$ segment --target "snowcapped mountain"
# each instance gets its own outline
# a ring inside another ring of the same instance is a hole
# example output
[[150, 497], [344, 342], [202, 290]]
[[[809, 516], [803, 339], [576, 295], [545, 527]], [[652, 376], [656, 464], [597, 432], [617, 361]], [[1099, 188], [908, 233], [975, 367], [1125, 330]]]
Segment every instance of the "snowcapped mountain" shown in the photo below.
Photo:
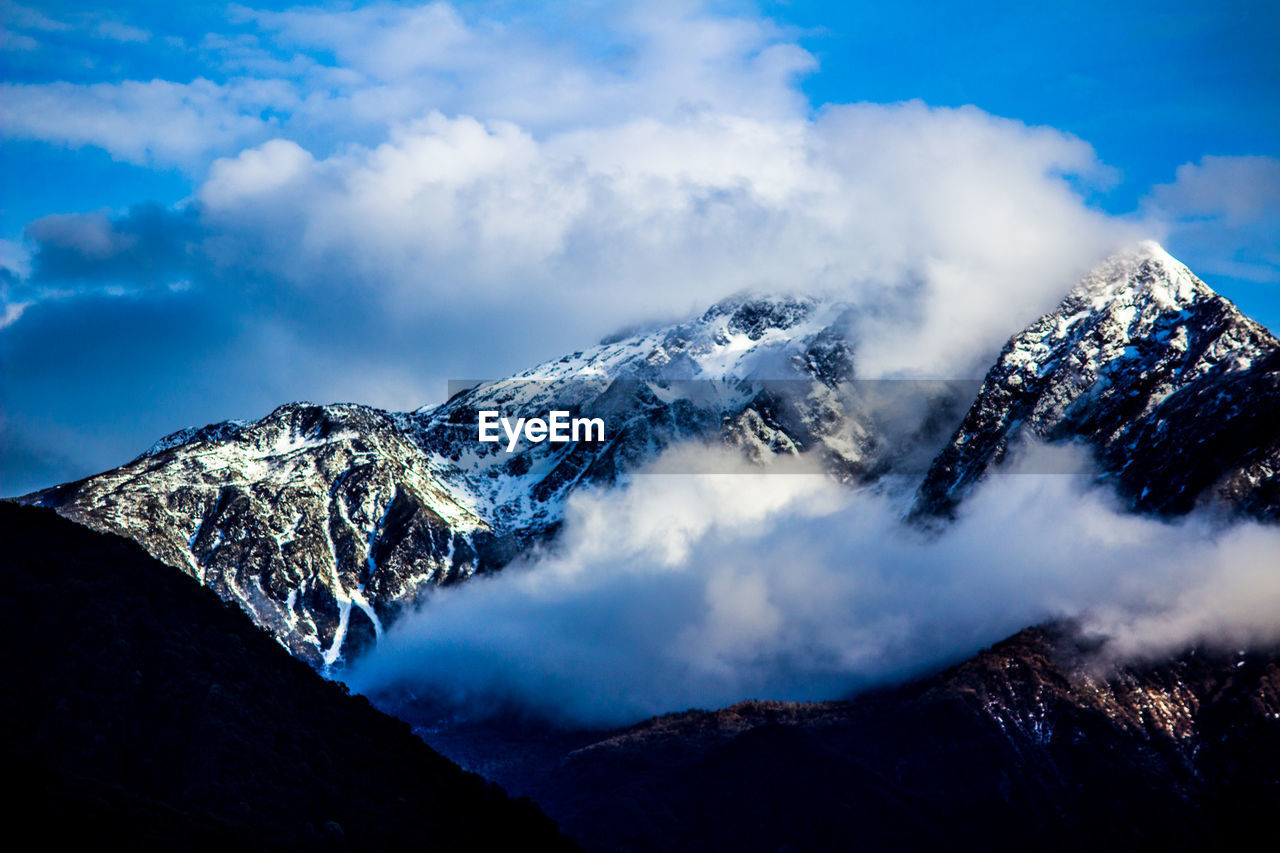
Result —
[[[286, 404], [258, 422], [227, 422], [172, 434], [123, 467], [25, 497], [92, 528], [135, 538], [153, 555], [235, 601], [297, 656], [320, 666], [358, 655], [403, 608], [434, 587], [495, 570], [554, 534], [575, 489], [612, 485], [674, 443], [698, 439], [737, 447], [751, 460], [808, 452], [844, 482], [873, 482], [885, 474], [926, 475], [915, 511], [945, 515], [1021, 435], [1088, 440], [1139, 509], [1181, 513], [1206, 493], [1257, 516], [1276, 517], [1280, 389], [1276, 341], [1152, 243], [1108, 262], [1078, 286], [1059, 307], [1011, 340], [979, 390], [977, 383], [882, 383], [858, 381], [847, 306], [802, 297], [742, 297], [725, 300], [691, 321], [611, 340], [502, 380], [479, 383], [435, 407], [397, 414], [357, 405]], [[487, 409], [514, 416], [543, 416], [554, 409], [605, 420], [605, 441], [521, 443], [514, 449], [477, 440], [477, 413]]]
[[964, 495], [1021, 437], [1034, 436], [1047, 441], [1082, 441], [1091, 446], [1101, 468], [1138, 511], [1182, 514], [1203, 502], [1269, 519], [1280, 517], [1280, 343], [1263, 327], [1247, 317], [1154, 243], [1148, 242], [1107, 261], [1084, 280], [1055, 309], [1009, 340], [948, 447], [938, 456], [920, 488], [916, 512], [947, 515]]
[[226, 423], [167, 437], [126, 466], [33, 496], [29, 501], [55, 507], [62, 515], [95, 529], [135, 538], [155, 557], [186, 572], [246, 610], [257, 623], [273, 631], [294, 654], [316, 664], [336, 662], [343, 650], [357, 649], [375, 637], [400, 605], [428, 585], [456, 581], [472, 572], [500, 542], [488, 524], [443, 485], [437, 469], [387, 413], [361, 406], [288, 404], [255, 423]]
[[[719, 303], [694, 321], [607, 343], [459, 393], [439, 407], [394, 414], [359, 405], [287, 404], [258, 422], [227, 422], [168, 435], [132, 462], [111, 471], [25, 497], [89, 527], [135, 538], [155, 557], [196, 577], [274, 632], [294, 654], [316, 665], [332, 665], [369, 645], [400, 610], [429, 588], [500, 568], [560, 524], [567, 495], [583, 485], [608, 485], [676, 441], [718, 438], [756, 455], [814, 450], [845, 476], [865, 475], [883, 464], [870, 414], [861, 415], [839, 388], [852, 374], [852, 351], [842, 331], [843, 306], [789, 298], [740, 298]], [[558, 409], [604, 417], [609, 429], [603, 442], [521, 444], [515, 451], [476, 441], [478, 409], [530, 414]]]

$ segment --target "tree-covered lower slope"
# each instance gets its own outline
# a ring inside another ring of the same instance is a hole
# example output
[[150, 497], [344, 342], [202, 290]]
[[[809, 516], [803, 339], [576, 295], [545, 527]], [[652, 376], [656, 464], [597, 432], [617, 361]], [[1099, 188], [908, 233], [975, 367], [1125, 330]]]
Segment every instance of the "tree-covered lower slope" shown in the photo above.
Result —
[[498, 787], [462, 770], [424, 744], [405, 726], [292, 657], [233, 604], [224, 604], [213, 592], [150, 557], [133, 541], [93, 532], [45, 510], [0, 503], [0, 622], [5, 628], [0, 713], [0, 759], [13, 786], [3, 800], [9, 830], [21, 827], [55, 848], [79, 842], [139, 848], [204, 849], [246, 845], [251, 849], [554, 849], [572, 846], [532, 802], [510, 799]]

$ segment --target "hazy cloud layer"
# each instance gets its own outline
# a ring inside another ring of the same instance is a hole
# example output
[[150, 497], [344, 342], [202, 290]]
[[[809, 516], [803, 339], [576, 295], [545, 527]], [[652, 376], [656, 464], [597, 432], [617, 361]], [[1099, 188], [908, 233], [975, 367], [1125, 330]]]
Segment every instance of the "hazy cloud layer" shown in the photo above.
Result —
[[[1121, 514], [1087, 476], [1018, 474], [993, 478], [964, 506], [960, 520], [935, 538], [900, 523], [900, 506], [888, 496], [842, 490], [820, 474], [638, 475], [627, 490], [575, 496], [556, 553], [435, 594], [419, 612], [400, 621], [349, 677], [355, 688], [368, 692], [397, 686], [463, 703], [469, 709], [518, 706], [567, 723], [614, 725], [689, 707], [719, 707], [745, 698], [830, 699], [875, 683], [893, 682], [965, 657], [1023, 627], [1051, 618], [1072, 617], [1116, 636], [1125, 654], [1168, 649], [1193, 641], [1226, 642], [1280, 638], [1280, 587], [1272, 565], [1280, 547], [1280, 531], [1249, 524], [1218, 530], [1197, 519], [1172, 524]], [[678, 472], [685, 448], [657, 464]], [[1083, 459], [1070, 450], [1057, 449], [1084, 471]]]

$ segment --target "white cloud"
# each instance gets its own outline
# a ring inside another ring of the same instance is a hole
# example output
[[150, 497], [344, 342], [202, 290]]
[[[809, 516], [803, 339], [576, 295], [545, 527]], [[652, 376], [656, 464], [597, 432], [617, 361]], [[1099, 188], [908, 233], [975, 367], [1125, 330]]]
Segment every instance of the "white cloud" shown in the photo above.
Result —
[[1148, 216], [1167, 225], [1171, 243], [1184, 252], [1188, 260], [1207, 273], [1213, 273], [1270, 283], [1280, 282], [1280, 159], [1262, 156], [1206, 156], [1198, 163], [1188, 163], [1178, 167], [1173, 183], [1154, 186], [1142, 204]]
[[200, 161], [207, 152], [266, 136], [270, 123], [255, 112], [263, 107], [288, 102], [291, 96], [286, 86], [265, 81], [244, 80], [221, 84], [198, 78], [188, 84], [160, 80], [82, 85], [62, 82], [33, 84], [0, 84], [0, 98], [5, 105], [4, 135], [14, 138], [37, 139], [77, 147], [87, 145], [100, 146], [119, 159], [135, 163], [188, 164]]
[[[1197, 571], [1188, 573], [1181, 583], [1164, 592], [1160, 606], [1134, 614], [1106, 606], [1098, 607], [1090, 624], [1112, 638], [1111, 653], [1120, 658], [1163, 655], [1180, 650], [1191, 639], [1211, 639], [1215, 644], [1239, 648], [1254, 648], [1274, 644], [1280, 636], [1280, 575], [1275, 568], [1280, 549], [1280, 537], [1275, 528], [1249, 524], [1224, 536]], [[1162, 558], [1158, 555], [1145, 558], [1149, 563]]]
[[[315, 104], [326, 111], [347, 112], [347, 118], [394, 123], [435, 111], [514, 121], [533, 130], [612, 123], [635, 116], [668, 118], [710, 108], [751, 116], [775, 115], [807, 109], [806, 101], [792, 84], [798, 75], [814, 69], [817, 61], [785, 32], [764, 18], [712, 14], [697, 3], [660, 2], [593, 6], [590, 12], [548, 9], [507, 22], [480, 17], [468, 22], [456, 7], [443, 3], [409, 6], [383, 3], [342, 11], [296, 9], [284, 12], [239, 11], [241, 19], [254, 22], [278, 44], [336, 58], [336, 66], [319, 68], [312, 80], [327, 95]], [[572, 41], [555, 35], [562, 14], [580, 38]], [[349, 72], [344, 78], [332, 75], [333, 67]]]
[[[640, 116], [670, 119], [709, 108], [754, 118], [806, 111], [808, 102], [793, 84], [798, 76], [816, 67], [815, 59], [766, 18], [714, 15], [695, 3], [604, 5], [585, 11], [550, 11], [508, 22], [464, 15], [446, 2], [421, 5], [375, 4], [344, 10], [295, 9], [279, 13], [235, 8], [227, 33], [208, 33], [201, 46], [214, 64], [205, 75], [216, 80], [231, 71], [229, 82], [145, 80], [90, 84], [55, 83], [10, 85], [3, 93], [16, 119], [6, 122], [4, 134], [72, 145], [96, 145], [129, 162], [176, 164], [199, 174], [210, 158], [263, 139], [263, 110], [280, 119], [279, 130], [298, 142], [322, 144], [328, 152], [352, 140], [382, 140], [393, 126], [423, 118], [432, 112], [516, 122], [531, 132], [615, 123]], [[109, 19], [91, 23], [96, 36], [120, 41], [143, 42], [150, 32]], [[556, 35], [553, 18], [559, 13], [572, 18], [571, 27], [588, 31], [579, 42]], [[35, 28], [67, 27], [27, 9], [16, 18]], [[35, 49], [35, 40], [15, 32], [7, 43], [11, 49]]]
[[428, 70], [453, 70], [475, 66], [484, 59], [471, 52], [482, 46], [455, 8], [445, 2], [418, 6], [375, 4], [352, 10], [333, 11], [301, 8], [283, 12], [241, 11], [241, 16], [253, 19], [265, 30], [279, 33], [283, 42], [306, 47], [332, 50], [339, 63], [376, 79], [394, 81]]
[[[639, 318], [696, 310], [744, 287], [837, 294], [881, 313], [899, 313], [901, 321], [868, 334], [862, 361], [865, 373], [910, 369], [944, 375], [968, 368], [1059, 297], [1087, 266], [1131, 233], [1086, 207], [1060, 175], [1092, 175], [1099, 168], [1089, 145], [1059, 132], [992, 117], [975, 109], [936, 109], [912, 104], [831, 106], [819, 115], [760, 118], [710, 110], [667, 121], [649, 118], [538, 135], [514, 123], [435, 114], [396, 127], [387, 142], [319, 158], [282, 139], [215, 164], [198, 196], [225, 252], [249, 259], [275, 277], [317, 294], [333, 281], [400, 316], [428, 315], [447, 308], [456, 324], [475, 327], [501, 313], [526, 317], [532, 352], [549, 355]], [[912, 347], [901, 346], [905, 327], [915, 328]], [[274, 250], [261, 249], [266, 234]]]
[[286, 188], [296, 178], [314, 166], [314, 160], [311, 155], [295, 143], [282, 139], [274, 139], [257, 148], [245, 150], [233, 159], [216, 161], [211, 168], [209, 177], [201, 189], [201, 199], [215, 210], [242, 204], [251, 204], [264, 195]]
[[[1243, 620], [1258, 638], [1280, 635], [1280, 584], [1255, 582], [1273, 568], [1280, 532], [1250, 524], [1218, 531], [1194, 521], [1172, 524], [1121, 514], [1081, 476], [1019, 474], [994, 478], [976, 494], [955, 526], [934, 537], [901, 525], [892, 499], [842, 490], [818, 474], [704, 474], [637, 475], [627, 489], [574, 497], [558, 549], [533, 563], [434, 594], [419, 611], [398, 622], [350, 677], [366, 693], [397, 685], [478, 708], [505, 701], [577, 724], [617, 724], [688, 707], [719, 707], [745, 698], [830, 699], [870, 684], [895, 681], [961, 658], [1029, 624], [1053, 618], [1077, 618], [1120, 634], [1129, 653], [1197, 641], [1231, 642]], [[1203, 610], [1188, 605], [1210, 589]], [[682, 470], [679, 457], [661, 463]]]

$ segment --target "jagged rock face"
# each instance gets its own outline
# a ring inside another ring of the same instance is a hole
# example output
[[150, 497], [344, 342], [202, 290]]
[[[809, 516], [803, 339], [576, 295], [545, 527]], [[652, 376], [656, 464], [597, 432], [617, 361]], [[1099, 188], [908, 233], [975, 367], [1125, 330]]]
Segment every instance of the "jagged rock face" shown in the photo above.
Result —
[[1265, 846], [1280, 840], [1273, 817], [1280, 787], [1280, 654], [1263, 651], [1241, 654], [1199, 649], [1157, 662], [1110, 667], [1091, 644], [1067, 629], [1028, 629], [944, 673], [903, 687], [839, 703], [744, 702], [721, 710], [668, 714], [616, 732], [538, 733], [492, 724], [423, 732], [433, 747], [536, 800], [588, 849], [719, 849], [730, 850], [831, 849], [834, 840], [856, 838], [865, 849], [1075, 849], [1101, 838], [1110, 847], [1227, 848], [1244, 841]]
[[[1059, 308], [1011, 340], [983, 384], [863, 382], [855, 378], [855, 345], [848, 339], [848, 308], [837, 303], [786, 297], [728, 299], [688, 322], [620, 338], [458, 394], [440, 406], [395, 414], [357, 405], [288, 404], [256, 423], [226, 422], [173, 434], [124, 467], [26, 497], [86, 526], [135, 538], [154, 556], [197, 577], [276, 634], [293, 653], [317, 665], [334, 665], [359, 653], [406, 607], [432, 588], [500, 568], [559, 529], [568, 497], [581, 487], [614, 485], [673, 444], [689, 440], [720, 441], [758, 462], [806, 452], [844, 482], [873, 483], [886, 474], [926, 475], [916, 512], [945, 515], [1023, 433], [1051, 440], [1087, 439], [1138, 509], [1181, 513], [1206, 494], [1262, 518], [1280, 514], [1280, 388], [1276, 340], [1153, 245], [1107, 263], [1071, 293]], [[552, 409], [606, 421], [603, 442], [492, 444], [477, 441], [477, 412], [543, 417]]]
[[[560, 521], [565, 497], [580, 484], [609, 485], [679, 441], [715, 439], [737, 447], [756, 460], [808, 452], [821, 459], [827, 469], [849, 480], [873, 476], [893, 453], [902, 453], [933, 436], [913, 434], [896, 442], [879, 421], [879, 410], [886, 407], [854, 381], [854, 350], [845, 333], [846, 306], [809, 299], [773, 297], [725, 300], [693, 321], [600, 345], [458, 394], [439, 407], [400, 416], [405, 429], [424, 450], [445, 461], [451, 482], [496, 528], [547, 531]], [[477, 412], [494, 409], [510, 415], [542, 416], [553, 409], [604, 419], [608, 426], [606, 443], [523, 444], [512, 454], [505, 445], [476, 442]], [[938, 410], [950, 406], [955, 423], [964, 404], [949, 398], [950, 387], [919, 387]]]
[[488, 525], [441, 486], [427, 459], [385, 413], [363, 407], [290, 404], [256, 423], [215, 425], [176, 439], [168, 437], [137, 459], [121, 468], [36, 495], [27, 501], [56, 507], [62, 515], [93, 528], [132, 537], [159, 559], [189, 573], [227, 599], [237, 601], [257, 623], [273, 631], [292, 653], [315, 664], [334, 663], [344, 648], [349, 652], [373, 640], [400, 607], [428, 586], [464, 579], [504, 546]]
[[1250, 320], [1153, 243], [1105, 263], [1075, 288], [1057, 308], [1008, 341], [952, 442], [935, 461], [919, 491], [916, 512], [922, 515], [949, 514], [972, 486], [1024, 436], [1053, 442], [1083, 441], [1092, 447], [1100, 466], [1137, 511], [1179, 515], [1206, 501], [1263, 518], [1275, 519], [1280, 510], [1280, 347], [1268, 330]]
[[[240, 605], [298, 656], [316, 665], [333, 665], [362, 651], [404, 607], [432, 588], [501, 567], [558, 528], [568, 495], [581, 486], [611, 484], [674, 443], [689, 439], [720, 439], [760, 458], [817, 449], [845, 477], [868, 473], [878, 464], [875, 426], [840, 389], [852, 372], [852, 349], [842, 336], [841, 307], [800, 298], [726, 300], [694, 321], [596, 347], [459, 394], [437, 408], [394, 414], [359, 405], [288, 404], [258, 422], [227, 422], [168, 435], [131, 464], [25, 498], [90, 527], [135, 538], [155, 557], [188, 573]], [[476, 412], [482, 408], [540, 417], [557, 408], [605, 419], [609, 429], [604, 442], [521, 444], [514, 453], [476, 440]]]

